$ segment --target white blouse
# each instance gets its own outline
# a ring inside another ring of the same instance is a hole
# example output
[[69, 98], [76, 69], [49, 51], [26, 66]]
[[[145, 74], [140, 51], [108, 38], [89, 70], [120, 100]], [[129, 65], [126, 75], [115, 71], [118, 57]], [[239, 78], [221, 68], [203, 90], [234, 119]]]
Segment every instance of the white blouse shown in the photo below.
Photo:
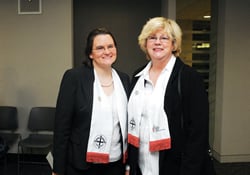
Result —
[[[141, 90], [144, 92], [144, 97], [145, 99], [143, 103], [144, 103], [144, 108], [140, 123], [140, 131], [139, 135], [140, 139], [139, 156], [139, 166], [141, 171], [143, 175], [158, 175], [159, 173], [159, 152], [150, 152], [149, 149], [149, 138], [150, 140], [149, 133], [150, 130], [149, 125], [149, 117], [155, 117], [153, 116], [148, 116], [149, 112], [152, 108], [149, 105], [153, 103], [149, 103], [154, 90], [155, 89], [152, 82], [149, 78], [149, 71], [146, 75], [144, 89]], [[164, 86], [166, 87], [176, 59], [175, 57], [172, 57], [169, 62], [163, 70], [159, 76], [155, 86]]]

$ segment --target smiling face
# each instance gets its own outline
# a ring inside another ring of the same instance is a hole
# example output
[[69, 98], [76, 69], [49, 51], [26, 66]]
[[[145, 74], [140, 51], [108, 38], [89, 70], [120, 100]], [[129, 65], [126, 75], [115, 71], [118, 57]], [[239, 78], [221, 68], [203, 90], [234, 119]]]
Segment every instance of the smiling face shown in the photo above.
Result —
[[117, 50], [115, 46], [115, 44], [112, 37], [108, 34], [99, 34], [94, 38], [93, 43], [92, 51], [89, 56], [93, 61], [94, 68], [95, 67], [106, 68], [110, 68], [115, 61], [116, 61], [117, 55]]
[[160, 29], [153, 33], [147, 38], [146, 45], [146, 50], [148, 55], [152, 61], [153, 62], [158, 61], [162, 61], [170, 59], [174, 46], [172, 41], [165, 31], [164, 31]]

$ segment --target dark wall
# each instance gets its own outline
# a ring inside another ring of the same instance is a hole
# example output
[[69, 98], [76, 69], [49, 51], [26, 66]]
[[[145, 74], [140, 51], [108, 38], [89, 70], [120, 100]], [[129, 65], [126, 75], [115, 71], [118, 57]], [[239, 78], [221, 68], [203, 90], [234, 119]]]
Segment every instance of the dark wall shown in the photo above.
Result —
[[156, 16], [160, 16], [161, 12], [161, 0], [107, 0], [103, 1], [99, 0], [73, 0], [73, 14], [74, 48], [74, 66], [77, 66], [81, 64], [84, 57], [85, 40], [90, 30], [97, 27], [106, 27], [113, 33], [116, 38], [118, 45], [118, 57], [114, 67], [118, 69], [128, 73], [130, 76], [137, 67], [146, 63], [146, 59], [144, 53], [140, 49], [137, 42], [137, 38], [143, 26], [148, 19]]

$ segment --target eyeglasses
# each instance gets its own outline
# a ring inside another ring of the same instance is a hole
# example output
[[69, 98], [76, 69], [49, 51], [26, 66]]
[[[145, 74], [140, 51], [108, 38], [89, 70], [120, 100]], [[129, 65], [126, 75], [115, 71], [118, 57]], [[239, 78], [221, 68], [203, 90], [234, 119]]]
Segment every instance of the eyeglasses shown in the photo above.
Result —
[[152, 43], [157, 41], [159, 39], [160, 42], [165, 43], [169, 41], [171, 39], [167, 36], [159, 36], [161, 37], [153, 36], [149, 36], [147, 39], [147, 41], [152, 42]]
[[98, 46], [95, 48], [93, 50], [99, 53], [106, 51], [104, 50], [113, 51], [116, 47], [112, 44], [105, 47], [106, 46]]

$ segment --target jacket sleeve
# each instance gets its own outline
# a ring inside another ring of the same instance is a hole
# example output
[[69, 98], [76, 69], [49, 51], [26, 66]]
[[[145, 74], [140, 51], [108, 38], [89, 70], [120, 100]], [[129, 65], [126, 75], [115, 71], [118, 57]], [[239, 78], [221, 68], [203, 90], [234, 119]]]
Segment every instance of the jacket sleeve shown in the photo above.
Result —
[[71, 126], [73, 113], [74, 101], [76, 85], [76, 76], [73, 76], [73, 72], [71, 71], [66, 71], [62, 79], [62, 80], [59, 91], [56, 107], [56, 114], [55, 119], [54, 134], [53, 155], [53, 172], [60, 174], [65, 174], [65, 169], [67, 160], [68, 144], [71, 131]]
[[201, 175], [202, 163], [207, 152], [208, 140], [209, 108], [207, 93], [204, 86], [204, 83], [201, 77], [197, 72], [190, 68], [188, 73], [182, 72], [185, 74], [182, 80], [184, 88], [183, 97], [183, 113], [184, 123], [185, 141], [184, 150], [182, 156], [181, 175]]

